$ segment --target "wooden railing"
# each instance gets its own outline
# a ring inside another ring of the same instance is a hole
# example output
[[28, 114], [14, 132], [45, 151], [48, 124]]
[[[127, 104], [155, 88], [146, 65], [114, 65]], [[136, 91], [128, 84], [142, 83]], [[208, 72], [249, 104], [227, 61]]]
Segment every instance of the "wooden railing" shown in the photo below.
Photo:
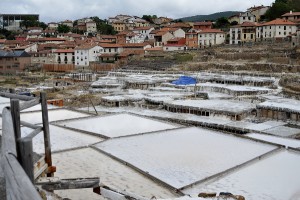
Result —
[[[0, 96], [11, 98], [11, 107], [5, 107], [2, 112], [2, 155], [1, 162], [6, 182], [6, 192], [7, 199], [16, 200], [20, 199], [37, 200], [41, 199], [41, 198], [34, 185], [34, 181], [35, 177], [34, 172], [33, 158], [32, 143], [32, 139], [38, 134], [43, 131], [44, 133], [45, 159], [45, 171], [41, 171], [40, 173], [47, 173], [47, 177], [53, 176], [53, 172], [55, 172], [55, 167], [52, 166], [50, 139], [49, 128], [47, 103], [45, 93], [41, 93], [40, 98], [36, 98], [6, 93], [0, 93]], [[20, 120], [20, 111], [24, 110], [41, 103], [42, 112], [43, 126], [37, 126]], [[25, 137], [21, 137], [21, 125], [34, 129], [30, 134]], [[26, 102], [20, 104], [18, 100], [22, 100]]]

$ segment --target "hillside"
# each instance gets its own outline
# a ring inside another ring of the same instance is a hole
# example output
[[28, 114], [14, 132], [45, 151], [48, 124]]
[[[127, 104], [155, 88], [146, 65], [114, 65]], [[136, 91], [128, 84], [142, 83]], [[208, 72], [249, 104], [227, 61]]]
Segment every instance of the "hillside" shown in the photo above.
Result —
[[240, 13], [242, 12], [236, 11], [227, 11], [223, 12], [220, 12], [208, 15], [199, 15], [188, 17], [186, 17], [178, 19], [179, 20], [192, 22], [201, 21], [214, 21], [219, 18], [224, 17], [229, 17], [236, 14]]

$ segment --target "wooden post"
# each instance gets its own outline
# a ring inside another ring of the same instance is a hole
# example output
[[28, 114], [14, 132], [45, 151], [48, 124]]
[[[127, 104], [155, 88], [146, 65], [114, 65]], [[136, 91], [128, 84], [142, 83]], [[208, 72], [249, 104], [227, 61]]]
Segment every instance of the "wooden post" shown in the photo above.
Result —
[[27, 137], [23, 138], [18, 141], [21, 152], [20, 157], [21, 161], [20, 163], [24, 170], [27, 175], [32, 183], [34, 183], [34, 174], [33, 157], [32, 139], [33, 138], [25, 138]]
[[15, 99], [12, 99], [11, 102], [11, 113], [13, 125], [14, 134], [16, 146], [17, 158], [19, 162], [21, 161], [20, 158], [20, 148], [18, 144], [18, 141], [21, 137], [20, 117], [20, 109], [19, 100]]
[[[41, 92], [40, 95], [41, 100], [42, 116], [43, 125], [44, 137], [45, 155], [45, 160], [48, 165], [49, 168], [50, 166], [51, 168], [52, 164], [51, 148], [50, 135], [49, 126], [48, 113], [47, 103], [46, 94], [45, 92]], [[49, 177], [53, 176], [53, 173], [50, 173], [46, 175]]]

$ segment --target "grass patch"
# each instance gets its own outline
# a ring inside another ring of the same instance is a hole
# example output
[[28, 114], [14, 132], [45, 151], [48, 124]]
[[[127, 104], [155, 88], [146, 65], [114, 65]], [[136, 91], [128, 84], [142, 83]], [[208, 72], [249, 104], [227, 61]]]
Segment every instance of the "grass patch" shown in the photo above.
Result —
[[185, 62], [192, 61], [193, 60], [193, 56], [190, 54], [177, 54], [175, 55], [174, 56], [175, 60], [178, 62]]

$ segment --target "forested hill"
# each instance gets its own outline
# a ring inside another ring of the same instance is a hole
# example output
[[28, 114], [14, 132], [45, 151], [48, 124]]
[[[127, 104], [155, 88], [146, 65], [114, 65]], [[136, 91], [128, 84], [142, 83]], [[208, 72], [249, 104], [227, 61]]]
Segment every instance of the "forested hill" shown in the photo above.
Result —
[[178, 19], [179, 20], [181, 20], [185, 22], [195, 22], [199, 21], [197, 22], [204, 21], [214, 21], [219, 18], [224, 17], [228, 18], [229, 17], [233, 15], [241, 13], [240, 11], [227, 11], [223, 12], [220, 12], [208, 15], [195, 15], [197, 16], [186, 17]]

